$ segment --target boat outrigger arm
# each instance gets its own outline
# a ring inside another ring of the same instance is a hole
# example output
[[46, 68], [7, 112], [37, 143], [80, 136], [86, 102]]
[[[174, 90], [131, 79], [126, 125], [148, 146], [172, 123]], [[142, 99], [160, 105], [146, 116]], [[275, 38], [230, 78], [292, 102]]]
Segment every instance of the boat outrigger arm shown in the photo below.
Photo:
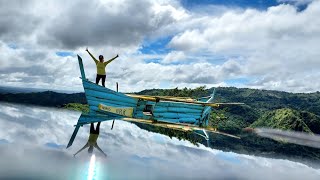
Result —
[[77, 124], [75, 125], [75, 129], [68, 143], [67, 148], [71, 146], [81, 126], [92, 123], [117, 119], [134, 123], [142, 123], [160, 127], [189, 132], [193, 132], [208, 140], [209, 138], [207, 131], [235, 138], [239, 138], [239, 137], [217, 131], [216, 128], [212, 128], [208, 127], [209, 118], [213, 107], [214, 108], [220, 106], [220, 103], [213, 103], [212, 101], [214, 93], [210, 96], [206, 102], [183, 98], [176, 97], [146, 96], [130, 94], [124, 94], [98, 85], [86, 79], [85, 73], [81, 57], [78, 54], [78, 59], [81, 75], [82, 82], [84, 89], [88, 105], [90, 110], [88, 114], [82, 114], [78, 120]]

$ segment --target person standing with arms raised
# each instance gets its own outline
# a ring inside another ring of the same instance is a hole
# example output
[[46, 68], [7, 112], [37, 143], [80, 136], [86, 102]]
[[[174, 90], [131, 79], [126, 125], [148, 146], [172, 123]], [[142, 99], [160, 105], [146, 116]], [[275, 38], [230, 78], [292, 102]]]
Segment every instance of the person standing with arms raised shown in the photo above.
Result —
[[113, 61], [114, 60], [119, 57], [118, 54], [116, 56], [109, 60], [105, 62], [104, 63], [104, 59], [103, 55], [99, 55], [99, 62], [89, 51], [87, 47], [86, 50], [95, 62], [96, 64], [97, 69], [96, 84], [99, 84], [100, 79], [102, 79], [102, 84], [105, 88], [106, 71], [105, 70], [106, 65]]

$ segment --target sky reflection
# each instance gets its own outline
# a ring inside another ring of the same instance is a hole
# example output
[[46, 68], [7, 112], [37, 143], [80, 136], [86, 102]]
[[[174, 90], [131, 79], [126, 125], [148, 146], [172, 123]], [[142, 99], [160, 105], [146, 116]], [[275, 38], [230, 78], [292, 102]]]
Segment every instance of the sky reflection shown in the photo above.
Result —
[[[163, 135], [145, 131], [132, 124], [116, 120], [113, 130], [110, 130], [112, 122], [103, 122], [100, 129], [101, 133], [97, 143], [108, 156], [106, 159], [100, 152], [94, 150], [96, 179], [258, 179], [319, 179], [320, 171], [299, 163], [288, 161], [244, 155], [207, 148], [202, 145], [198, 147], [187, 141], [180, 141], [175, 138], [171, 139]], [[31, 179], [87, 179], [91, 155], [84, 150], [75, 159], [72, 155], [86, 143], [89, 133], [89, 124], [81, 128], [73, 144], [69, 149], [64, 149], [73, 131], [73, 127], [81, 113], [78, 112], [48, 108], [2, 103], [0, 107], [0, 159], [0, 179], [16, 178]]]

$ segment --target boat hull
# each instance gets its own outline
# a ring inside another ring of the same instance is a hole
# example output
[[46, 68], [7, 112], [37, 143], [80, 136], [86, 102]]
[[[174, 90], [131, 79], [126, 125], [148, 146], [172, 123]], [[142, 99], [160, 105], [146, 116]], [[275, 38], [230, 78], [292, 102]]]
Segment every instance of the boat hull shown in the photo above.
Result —
[[211, 107], [205, 105], [200, 103], [177, 102], [166, 100], [167, 98], [164, 98], [165, 100], [162, 100], [150, 97], [144, 97], [140, 95], [129, 95], [119, 92], [113, 90], [109, 88], [103, 87], [90, 81], [86, 79], [85, 72], [83, 68], [82, 60], [80, 56], [78, 56], [79, 65], [81, 74], [81, 77], [86, 98], [89, 105], [91, 114], [111, 116], [117, 118], [122, 118], [126, 117], [149, 120], [168, 123], [180, 123], [201, 126], [207, 126], [211, 110]]

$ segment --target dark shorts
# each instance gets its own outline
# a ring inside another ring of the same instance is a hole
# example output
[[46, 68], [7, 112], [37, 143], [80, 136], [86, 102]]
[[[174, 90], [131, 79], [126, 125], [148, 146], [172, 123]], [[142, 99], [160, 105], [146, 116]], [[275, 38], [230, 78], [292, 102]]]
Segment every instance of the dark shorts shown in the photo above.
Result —
[[102, 84], [105, 88], [105, 83], [106, 75], [101, 75], [97, 74], [96, 79], [96, 84], [99, 84], [100, 79], [102, 79]]
[[94, 125], [95, 124], [91, 123], [90, 128], [90, 134], [99, 134], [100, 126], [101, 121], [100, 123], [99, 121], [97, 125], [95, 130]]

